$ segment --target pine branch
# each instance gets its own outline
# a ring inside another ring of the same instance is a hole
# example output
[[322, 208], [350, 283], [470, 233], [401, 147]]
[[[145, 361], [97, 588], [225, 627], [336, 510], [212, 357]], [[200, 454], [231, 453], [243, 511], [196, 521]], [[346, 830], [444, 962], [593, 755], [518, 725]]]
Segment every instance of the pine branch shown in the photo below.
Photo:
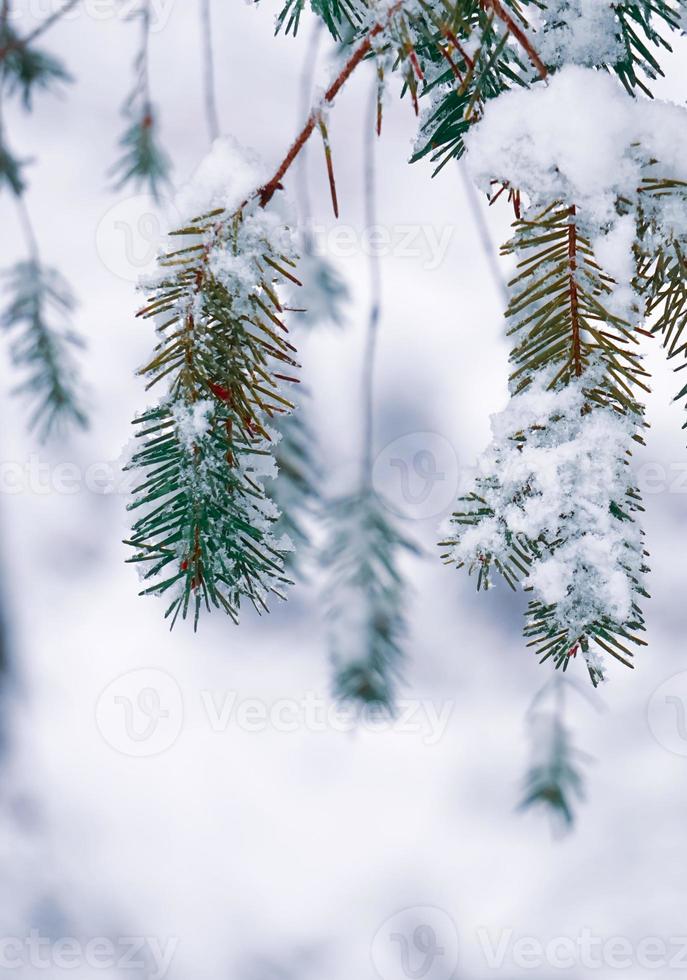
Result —
[[10, 351], [13, 363], [27, 374], [25, 380], [13, 390], [25, 396], [32, 405], [29, 424], [31, 428], [37, 428], [40, 438], [46, 438], [58, 429], [73, 425], [83, 428], [87, 423], [74, 352], [83, 347], [83, 342], [67, 324], [75, 305], [74, 297], [68, 285], [56, 270], [41, 265], [36, 258], [18, 263], [4, 275], [9, 299], [2, 315], [2, 327], [12, 335]]
[[[236, 620], [242, 596], [248, 598], [258, 610], [265, 609], [269, 592], [282, 596], [284, 558], [291, 545], [275, 540], [272, 530], [278, 515], [269, 505], [263, 485], [255, 480], [256, 457], [274, 460], [269, 446], [274, 438], [267, 421], [293, 407], [279, 392], [280, 380], [295, 380], [276, 371], [274, 365], [294, 369], [293, 346], [283, 337], [282, 306], [273, 288], [278, 282], [299, 282], [287, 267], [294, 265], [287, 231], [274, 228], [272, 217], [262, 214], [322, 117], [322, 107], [332, 102], [399, 7], [396, 3], [357, 47], [310, 116], [273, 177], [231, 210], [217, 209], [195, 219], [175, 234], [189, 237], [189, 244], [163, 258], [151, 300], [139, 315], [155, 318], [162, 336], [154, 358], [141, 371], [150, 377], [149, 386], [165, 378], [170, 390], [156, 410], [141, 417], [144, 448], [133, 455], [129, 468], [143, 470], [146, 479], [136, 490], [132, 508], [143, 507], [147, 512], [135, 523], [129, 543], [137, 552], [131, 560], [147, 566], [143, 577], [155, 583], [143, 591], [173, 596], [167, 610], [173, 625], [180, 612], [185, 619], [192, 608], [196, 625], [203, 605], [222, 607]], [[191, 419], [196, 419], [196, 403], [202, 424], [195, 437], [184, 443], [187, 415], [181, 424], [168, 405], [169, 399], [182, 402]], [[225, 440], [224, 458], [233, 473], [223, 492], [214, 477], [221, 438]], [[220, 545], [212, 541], [213, 525], [221, 529]], [[245, 546], [253, 552], [249, 560], [237, 561]], [[201, 476], [207, 469], [214, 479], [206, 484]], [[217, 400], [226, 407], [226, 415], [217, 412]], [[192, 479], [198, 464], [200, 477]]]
[[274, 452], [278, 477], [267, 486], [268, 497], [273, 500], [280, 515], [274, 526], [274, 534], [294, 548], [285, 555], [285, 566], [291, 574], [304, 575], [303, 558], [310, 551], [312, 544], [307, 522], [317, 515], [322, 502], [320, 490], [322, 475], [316, 456], [316, 437], [305, 413], [306, 405], [302, 405], [290, 415], [280, 415], [275, 421], [275, 428], [280, 437]]
[[[655, 46], [671, 49], [658, 30], [661, 25], [672, 31], [680, 29], [678, 0], [658, 0], [654, 3], [619, 2], [610, 7], [581, 6], [573, 0], [554, 0], [545, 4], [506, 4], [489, 0], [463, 0], [455, 4], [421, 1], [424, 24], [413, 21], [424, 76], [428, 79], [421, 94], [432, 102], [420, 130], [413, 161], [428, 155], [438, 165], [435, 174], [451, 159], [459, 159], [464, 151], [464, 136], [480, 117], [486, 102], [510, 88], [530, 84], [528, 61], [535, 67], [539, 80], [571, 61], [614, 71], [632, 95], [636, 89], [652, 95], [642, 78], [655, 79], [662, 71], [650, 47]], [[535, 31], [523, 14], [523, 7], [532, 6], [541, 22]], [[587, 49], [580, 49], [580, 38], [587, 38]], [[606, 17], [608, 23], [597, 24], [593, 19]], [[610, 30], [612, 43], [604, 35]], [[509, 40], [516, 38], [517, 49]]]
[[73, 81], [62, 61], [50, 54], [32, 46], [32, 40], [36, 32], [23, 39], [19, 37], [6, 18], [0, 21], [0, 65], [7, 91], [11, 95], [19, 92], [25, 110], [31, 110], [33, 96], [36, 91], [53, 89], [56, 85]]
[[278, 540], [272, 531], [279, 514], [266, 496], [262, 478], [275, 473], [273, 451], [276, 436], [271, 420], [293, 407], [281, 392], [282, 382], [292, 381], [294, 347], [287, 341], [276, 286], [292, 279], [293, 254], [289, 231], [254, 201], [229, 213], [217, 210], [194, 219], [176, 233], [187, 243], [163, 257], [149, 302], [139, 315], [155, 320], [160, 339], [152, 359], [141, 370], [151, 386], [164, 381], [167, 390], [157, 407], [136, 420], [143, 448], [134, 453], [128, 468], [142, 471], [143, 477], [130, 508], [143, 510], [127, 543], [137, 550], [131, 561], [144, 564], [144, 580], [153, 582], [143, 593], [168, 594], [167, 614], [173, 622], [192, 611], [196, 625], [203, 606], [222, 608], [237, 621], [242, 597], [250, 601], [258, 611], [266, 610], [270, 593], [282, 597], [287, 580], [283, 568], [289, 544]]
[[637, 333], [630, 323], [609, 311], [614, 285], [612, 278], [604, 273], [596, 261], [589, 241], [581, 232], [574, 206], [565, 207], [556, 203], [531, 217], [514, 222], [515, 236], [503, 249], [504, 254], [516, 253], [519, 258], [517, 275], [509, 285], [513, 291], [507, 314], [515, 344], [511, 358], [514, 368], [511, 378], [515, 391], [524, 390], [542, 366], [557, 366], [551, 387], [580, 376], [595, 357], [601, 357], [608, 370], [604, 385], [607, 393], [596, 393], [593, 398], [603, 405], [608, 397], [629, 412], [642, 414], [632, 390], [636, 387], [648, 391], [645, 381], [648, 375], [641, 365]]
[[[395, 69], [405, 80], [404, 90], [409, 91], [417, 114], [419, 95], [438, 95], [437, 104], [422, 128], [413, 161], [432, 153], [432, 159], [439, 161], [438, 171], [448, 159], [457, 158], [463, 153], [463, 136], [471, 124], [478, 118], [481, 104], [513, 84], [526, 84], [525, 72], [519, 53], [509, 41], [512, 36], [526, 60], [531, 61], [540, 77], [546, 77], [547, 72], [528, 34], [522, 7], [533, 0], [430, 0], [420, 0], [416, 6], [399, 1], [389, 10], [385, 25], [368, 26], [374, 7], [360, 1], [337, 11], [346, 18], [354, 40], [363, 39], [365, 57], [374, 50], [377, 55], [391, 55]], [[278, 30], [286, 23], [286, 31], [296, 31], [305, 0], [287, 0], [278, 20]], [[327, 1], [323, 6], [325, 22], [337, 39], [345, 39], [330, 17], [335, 15]], [[479, 42], [476, 54], [470, 55], [475, 39]], [[374, 39], [382, 35], [373, 45], [365, 43]], [[320, 3], [312, 7], [319, 13]]]
[[504, 30], [502, 21], [494, 18], [488, 3], [472, 0], [454, 5], [452, 16], [442, 16], [428, 3], [422, 2], [425, 19], [421, 49], [423, 63], [433, 63], [433, 70], [425, 69], [427, 80], [421, 97], [431, 99], [431, 107], [420, 129], [412, 162], [428, 156], [436, 163], [435, 176], [451, 159], [459, 160], [464, 152], [464, 139], [471, 126], [478, 121], [486, 103], [511, 87], [526, 85], [526, 68], [518, 49], [509, 43], [509, 32]]
[[151, 99], [148, 70], [148, 51], [150, 28], [150, 0], [141, 0], [141, 5], [130, 18], [140, 20], [141, 30], [140, 46], [134, 64], [136, 79], [134, 87], [123, 107], [123, 114], [129, 123], [120, 140], [121, 156], [111, 169], [110, 175], [115, 178], [115, 189], [119, 190], [130, 184], [147, 187], [152, 197], [158, 200], [161, 188], [169, 182], [170, 163], [169, 158], [158, 142], [156, 116]]
[[[0, 49], [0, 62], [5, 60], [9, 54], [21, 48], [29, 46], [39, 37], [48, 30], [66, 14], [76, 7], [80, 0], [66, 0], [62, 7], [56, 10], [48, 16], [27, 35], [23, 38], [17, 35], [7, 41]], [[6, 27], [7, 22], [7, 18], [3, 18], [3, 23]]]
[[330, 646], [334, 675], [334, 693], [337, 698], [364, 704], [375, 703], [392, 712], [404, 659], [403, 642], [406, 632], [407, 590], [398, 565], [399, 554], [404, 551], [415, 554], [418, 549], [407, 539], [402, 537], [390, 521], [390, 513], [381, 499], [372, 489], [366, 488], [359, 492], [332, 501], [325, 510], [327, 538], [322, 554], [322, 563], [329, 571], [329, 583], [325, 595], [330, 632]]
[[201, 0], [201, 28], [203, 44], [203, 65], [204, 71], [203, 78], [206, 116], [211, 140], [217, 139], [220, 133], [219, 121], [216, 102], [214, 68], [214, 56], [212, 40], [212, 28], [210, 0]]
[[575, 748], [569, 731], [564, 722], [564, 690], [561, 678], [556, 680], [552, 699], [547, 707], [542, 707], [540, 702], [547, 691], [547, 685], [538, 695], [528, 716], [533, 759], [524, 782], [522, 799], [519, 805], [520, 811], [540, 807], [547, 811], [555, 828], [568, 833], [574, 825], [576, 802], [584, 800], [584, 789], [583, 764], [589, 761], [589, 756]]
[[645, 644], [638, 635], [645, 627], [638, 599], [646, 594], [643, 582], [646, 569], [642, 532], [634, 519], [642, 504], [627, 469], [633, 441], [641, 441], [643, 410], [634, 393], [646, 376], [637, 356], [627, 348], [636, 342], [632, 328], [602, 305], [612, 295], [613, 280], [598, 266], [588, 241], [580, 233], [577, 209], [556, 205], [516, 223], [514, 240], [505, 248], [520, 258], [508, 312], [514, 339], [511, 405], [493, 421], [494, 442], [481, 461], [479, 474], [450, 521], [443, 559], [477, 573], [477, 589], [490, 587], [493, 567], [514, 590], [519, 585], [535, 593], [527, 611], [525, 635], [542, 662], [549, 659], [562, 670], [581, 652], [594, 685], [603, 677], [602, 654], [609, 654], [630, 667], [633, 654], [627, 644]]
[[[405, 612], [407, 589], [399, 568], [401, 553], [418, 551], [397, 529], [386, 504], [374, 490], [372, 479], [374, 435], [374, 374], [382, 305], [381, 269], [378, 256], [371, 252], [369, 258], [370, 297], [362, 380], [363, 419], [362, 456], [359, 490], [332, 502], [325, 509], [328, 537], [323, 552], [323, 564], [329, 571], [329, 586], [325, 596], [330, 626], [330, 647], [334, 673], [334, 693], [338, 698], [363, 704], [375, 703], [392, 713], [404, 655], [403, 644], [406, 632]], [[377, 88], [375, 79], [365, 124], [365, 220], [368, 227], [376, 227], [375, 121], [377, 109]]]

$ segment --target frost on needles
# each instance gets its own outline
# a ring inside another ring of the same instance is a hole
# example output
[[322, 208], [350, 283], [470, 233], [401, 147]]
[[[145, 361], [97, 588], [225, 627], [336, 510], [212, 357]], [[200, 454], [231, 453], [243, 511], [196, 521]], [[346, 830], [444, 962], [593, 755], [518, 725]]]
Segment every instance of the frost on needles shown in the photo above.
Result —
[[554, 369], [542, 373], [528, 388], [513, 396], [506, 410], [492, 419], [493, 442], [478, 462], [478, 474], [452, 518], [447, 558], [477, 574], [478, 588], [488, 588], [496, 571], [514, 588], [520, 583], [532, 593], [525, 631], [543, 657], [564, 665], [567, 658], [581, 650], [595, 683], [604, 675], [598, 653], [603, 650], [625, 661], [633, 655], [626, 645], [644, 625], [638, 602], [644, 591], [645, 556], [642, 533], [633, 516], [641, 507], [628, 464], [632, 442], [641, 423], [641, 416], [624, 412], [604, 388], [604, 367], [598, 362], [563, 388], [550, 388]]
[[266, 610], [270, 595], [284, 596], [284, 558], [291, 546], [288, 540], [273, 533], [279, 512], [265, 492], [264, 479], [274, 476], [275, 418], [292, 407], [282, 388], [293, 379], [295, 349], [288, 341], [278, 289], [295, 278], [292, 271], [295, 261], [293, 236], [275, 202], [264, 209], [254, 192], [263, 177], [258, 161], [229, 140], [220, 140], [176, 201], [186, 224], [172, 233], [177, 244], [160, 256], [158, 272], [144, 284], [150, 299], [139, 315], [154, 321], [158, 340], [152, 359], [139, 371], [148, 379], [148, 388], [159, 384], [163, 389], [158, 402], [135, 419], [138, 441], [127, 467], [141, 475], [130, 507], [137, 516], [128, 543], [136, 550], [132, 560], [143, 567], [144, 593], [164, 594], [172, 621], [191, 612], [196, 622], [202, 608], [221, 607], [236, 621], [242, 599], [247, 599], [259, 610]]
[[489, 587], [494, 569], [514, 588], [519, 582], [532, 593], [524, 633], [541, 658], [565, 669], [571, 658], [582, 652], [595, 685], [604, 675], [603, 654], [609, 654], [629, 666], [644, 627], [639, 601], [645, 594], [646, 555], [636, 513], [642, 509], [630, 467], [632, 446], [642, 442], [644, 408], [639, 397], [649, 390], [639, 342], [647, 327], [663, 335], [671, 353], [685, 353], [680, 340], [686, 319], [683, 255], [687, 241], [687, 111], [675, 105], [631, 98], [611, 76], [581, 65], [566, 65], [546, 85], [508, 92], [493, 100], [466, 140], [468, 169], [487, 191], [493, 182], [517, 188], [527, 205], [504, 252], [514, 254], [517, 263], [507, 313], [512, 341], [511, 403], [493, 422], [493, 443], [480, 461], [479, 474], [454, 514], [446, 545], [445, 559], [477, 573], [478, 587]]

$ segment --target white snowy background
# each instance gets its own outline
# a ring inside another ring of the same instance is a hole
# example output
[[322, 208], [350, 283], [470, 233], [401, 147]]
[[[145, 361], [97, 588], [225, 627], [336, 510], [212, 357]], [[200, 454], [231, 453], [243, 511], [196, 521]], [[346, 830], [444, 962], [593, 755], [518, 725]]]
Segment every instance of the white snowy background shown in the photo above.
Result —
[[[427, 553], [405, 564], [413, 589], [404, 695], [451, 712], [444, 732], [381, 731], [370, 726], [349, 732], [241, 724], [235, 713], [239, 702], [330, 701], [325, 635], [317, 600], [320, 571], [268, 617], [246, 615], [238, 630], [216, 613], [194, 634], [183, 622], [170, 635], [159, 600], [137, 598], [137, 574], [127, 565], [125, 496], [94, 489], [92, 464], [116, 464], [146, 395], [134, 374], [152, 345], [151, 329], [133, 317], [139, 303], [133, 281], [151, 254], [150, 202], [111, 190], [107, 177], [122, 124], [118, 109], [130, 87], [137, 29], [93, 3], [44, 37], [45, 46], [63, 54], [77, 81], [60, 98], [41, 96], [32, 115], [7, 112], [11, 146], [31, 158], [29, 204], [45, 260], [60, 267], [80, 296], [77, 326], [87, 337], [93, 426], [68, 442], [41, 447], [26, 432], [8, 364], [3, 360], [0, 460], [25, 467], [16, 493], [4, 480], [0, 503], [1, 586], [12, 662], [3, 702], [4, 757], [0, 793], [0, 936], [99, 937], [145, 937], [175, 945], [169, 980], [351, 980], [396, 979], [374, 936], [398, 910], [429, 907], [439, 941], [451, 947], [447, 918], [457, 926], [460, 951], [453, 977], [583, 976], [585, 964], [527, 966], [512, 953], [514, 939], [623, 938], [633, 955], [625, 976], [671, 976], [687, 970], [687, 957], [661, 969], [643, 969], [635, 954], [642, 940], [687, 936], [687, 746], [671, 696], [685, 701], [687, 462], [682, 408], [670, 402], [679, 385], [655, 345], [648, 445], [638, 456], [652, 569], [647, 615], [649, 644], [633, 672], [611, 664], [610, 681], [591, 702], [573, 694], [569, 718], [581, 748], [595, 758], [587, 767], [587, 798], [572, 836], [555, 839], [543, 814], [514, 812], [528, 755], [524, 714], [547, 673], [520, 639], [523, 599], [500, 588], [478, 597], [468, 577], [440, 565], [435, 533], [458, 490], [456, 472], [468, 469], [489, 439], [489, 416], [505, 405], [507, 369], [502, 307], [455, 164], [432, 181], [430, 164], [407, 165], [416, 126], [410, 104], [391, 93], [378, 150], [380, 221], [398, 244], [383, 260], [384, 302], [377, 372], [377, 471], [388, 493], [407, 513], [406, 529]], [[300, 74], [311, 21], [296, 38], [272, 37], [276, 4], [213, 3], [218, 99], [222, 128], [276, 165], [297, 128]], [[356, 243], [334, 258], [355, 292], [346, 329], [302, 337], [303, 376], [310, 388], [331, 493], [351, 487], [360, 448], [360, 372], [367, 297], [367, 259]], [[209, 146], [203, 110], [198, 6], [195, 0], [166, 0], [155, 19], [150, 80], [177, 182], [187, 180]], [[337, 101], [330, 125], [343, 225], [363, 233], [363, 136], [372, 74], [364, 65]], [[123, 702], [156, 683], [166, 711], [158, 755], [127, 738]], [[309, 155], [315, 221], [336, 241], [321, 147], [314, 139]], [[2, 266], [22, 258], [24, 245], [10, 200], [0, 199]], [[411, 502], [425, 485], [412, 468], [413, 454], [429, 446], [442, 475], [425, 510]], [[657, 91], [662, 97], [685, 101], [687, 45], [679, 46]], [[507, 239], [510, 216], [505, 200], [486, 214], [495, 243]], [[82, 966], [66, 976], [155, 976], [155, 972]], [[501, 965], [490, 965], [480, 929], [507, 945]], [[207, 699], [235, 706], [226, 724], [214, 723]], [[317, 84], [324, 85], [330, 70], [327, 42], [322, 49]], [[593, 973], [604, 980], [619, 973], [610, 955]], [[398, 457], [410, 467], [410, 496], [401, 490]], [[414, 229], [415, 256], [398, 246], [405, 229]], [[436, 238], [449, 244], [437, 264], [431, 247]], [[430, 978], [448, 979], [440, 957]], [[62, 976], [55, 964], [35, 975]]]

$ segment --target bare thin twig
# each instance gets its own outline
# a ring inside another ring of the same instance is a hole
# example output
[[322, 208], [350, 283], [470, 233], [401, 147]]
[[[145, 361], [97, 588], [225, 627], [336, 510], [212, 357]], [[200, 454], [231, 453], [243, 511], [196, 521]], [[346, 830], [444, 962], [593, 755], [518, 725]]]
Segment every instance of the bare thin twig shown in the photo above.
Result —
[[306, 122], [271, 180], [259, 190], [260, 203], [264, 208], [280, 186], [281, 181], [296, 159], [319, 123], [322, 115], [322, 108], [333, 103], [338, 94], [358, 66], [372, 50], [372, 42], [384, 29], [393, 15], [401, 5], [401, 0], [389, 9], [386, 19], [375, 24], [357, 47], [325, 94], [321, 104], [313, 108]]
[[39, 255], [38, 241], [30, 218], [24, 195], [23, 194], [16, 197], [16, 203], [19, 219], [21, 224], [30, 258], [35, 265], [38, 265], [40, 260]]
[[211, 0], [201, 0], [201, 26], [203, 42], [204, 86], [206, 117], [212, 142], [217, 139], [220, 133], [220, 128], [218, 116], [215, 90], [214, 59], [212, 41]]
[[[315, 21], [309, 40], [301, 76], [298, 124], [307, 116], [311, 107], [314, 75], [323, 28], [323, 22], [319, 18]], [[308, 178], [307, 155], [307, 147], [304, 147], [301, 153], [298, 167], [296, 172], [298, 201], [301, 221], [302, 225], [305, 230], [306, 245], [309, 241], [312, 210]]]
[[[363, 368], [363, 446], [362, 479], [363, 486], [369, 488], [372, 478], [372, 460], [374, 437], [374, 369], [381, 314], [382, 288], [380, 257], [374, 248], [370, 248], [368, 265], [370, 295], [368, 321]], [[369, 235], [377, 223], [375, 158], [377, 102], [377, 79], [375, 78], [370, 98], [369, 109], [365, 120], [364, 163], [364, 183], [365, 223]]]
[[482, 245], [482, 249], [494, 283], [501, 295], [506, 306], [509, 300], [509, 294], [499, 266], [497, 253], [486, 222], [477, 191], [462, 162], [459, 162], [459, 169], [470, 209]]

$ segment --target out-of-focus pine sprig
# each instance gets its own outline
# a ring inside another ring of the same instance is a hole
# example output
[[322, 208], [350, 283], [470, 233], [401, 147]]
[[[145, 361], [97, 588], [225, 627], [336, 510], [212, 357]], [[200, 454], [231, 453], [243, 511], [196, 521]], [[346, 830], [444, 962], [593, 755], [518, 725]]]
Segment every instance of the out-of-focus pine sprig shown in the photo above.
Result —
[[39, 91], [49, 91], [74, 80], [60, 59], [37, 47], [17, 34], [7, 18], [0, 18], [0, 61], [2, 65], [6, 90], [10, 95], [18, 94], [25, 109], [31, 111], [34, 94]]
[[132, 115], [132, 121], [123, 134], [119, 145], [123, 152], [121, 157], [112, 170], [112, 175], [117, 178], [115, 189], [121, 189], [131, 183], [137, 186], [146, 186], [150, 193], [155, 199], [159, 198], [161, 188], [168, 182], [170, 169], [169, 158], [157, 141], [154, 117], [152, 107], [148, 106], [144, 112], [126, 110], [127, 115]]
[[27, 162], [18, 159], [8, 148], [4, 139], [1, 126], [0, 129], [0, 189], [7, 188], [18, 197], [24, 192], [26, 185], [22, 171]]
[[29, 258], [18, 263], [2, 274], [7, 298], [0, 322], [11, 337], [10, 353], [13, 363], [26, 377], [14, 390], [25, 397], [31, 405], [29, 423], [43, 440], [56, 431], [75, 426], [82, 428], [87, 425], [82, 384], [79, 375], [76, 352], [84, 343], [70, 325], [76, 302], [70, 287], [58, 271], [43, 264], [23, 196], [26, 189], [23, 171], [26, 162], [15, 156], [8, 147], [2, 113], [5, 95], [19, 94], [23, 107], [31, 112], [35, 92], [50, 90], [59, 83], [71, 81], [71, 77], [60, 60], [36, 47], [34, 40], [76, 1], [72, 0], [59, 12], [51, 15], [28, 36], [20, 36], [11, 25], [12, 11], [10, 0], [4, 0], [0, 9], [0, 189], [7, 188], [15, 198], [18, 214], [27, 239]]
[[528, 715], [529, 734], [531, 742], [532, 759], [525, 777], [519, 810], [542, 808], [548, 813], [555, 830], [569, 832], [574, 826], [576, 805], [585, 799], [583, 766], [590, 761], [590, 756], [575, 747], [572, 736], [564, 720], [564, 680], [556, 678], [549, 705], [543, 706], [539, 703], [549, 689], [547, 684], [539, 694]]
[[315, 242], [306, 238], [302, 255], [299, 264], [299, 274], [304, 282], [298, 291], [299, 310], [294, 311], [294, 325], [308, 330], [330, 326], [339, 328], [344, 325], [346, 318], [346, 309], [351, 300], [351, 292], [348, 284], [335, 264], [324, 255], [318, 254], [315, 250]]
[[168, 156], [158, 141], [156, 112], [151, 100], [148, 67], [148, 51], [151, 13], [149, 0], [142, 0], [139, 7], [129, 18], [140, 22], [141, 36], [139, 49], [134, 62], [135, 84], [122, 110], [128, 124], [120, 140], [121, 155], [110, 173], [115, 179], [115, 189], [121, 189], [129, 185], [146, 188], [153, 198], [158, 199], [162, 188], [169, 182], [170, 164]]
[[36, 428], [41, 438], [45, 438], [56, 430], [72, 426], [85, 427], [87, 423], [82, 387], [74, 354], [83, 346], [83, 341], [68, 324], [76, 302], [69, 286], [57, 270], [42, 265], [34, 258], [17, 264], [4, 275], [8, 301], [2, 313], [2, 327], [11, 334], [11, 356], [15, 366], [26, 373], [26, 379], [14, 389], [25, 396], [31, 405], [30, 426]]
[[273, 531], [278, 538], [285, 536], [293, 546], [293, 550], [286, 553], [285, 564], [289, 571], [303, 573], [303, 557], [311, 548], [311, 536], [307, 525], [309, 520], [316, 515], [321, 501], [320, 483], [322, 474], [317, 459], [317, 446], [316, 437], [307, 417], [307, 404], [298, 407], [292, 414], [279, 416], [275, 421], [275, 428], [281, 437], [275, 449], [275, 460], [279, 477], [267, 485], [268, 496], [275, 502], [280, 514]]
[[400, 533], [391, 518], [391, 512], [372, 488], [366, 487], [355, 493], [334, 500], [326, 506], [325, 519], [328, 535], [322, 551], [322, 565], [328, 569], [328, 584], [325, 595], [330, 633], [331, 658], [334, 670], [334, 695], [340, 699], [365, 704], [378, 704], [392, 713], [403, 662], [402, 642], [407, 631], [406, 618], [408, 591], [399, 567], [399, 555], [404, 552], [415, 553], [417, 549], [414, 543]]
[[532, 722], [532, 739], [536, 760], [528, 771], [524, 785], [523, 798], [520, 804], [521, 810], [543, 805], [555, 821], [565, 829], [570, 830], [574, 821], [574, 806], [579, 800], [584, 799], [584, 786], [580, 763], [584, 757], [574, 746], [569, 732], [557, 715], [538, 715]]

